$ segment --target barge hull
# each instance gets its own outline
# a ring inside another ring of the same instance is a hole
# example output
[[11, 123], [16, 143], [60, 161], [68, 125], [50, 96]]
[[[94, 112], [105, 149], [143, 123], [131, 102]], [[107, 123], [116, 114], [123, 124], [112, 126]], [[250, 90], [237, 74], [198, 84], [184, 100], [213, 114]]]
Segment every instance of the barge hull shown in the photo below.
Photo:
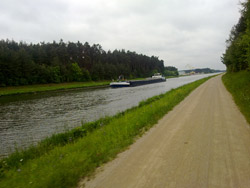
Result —
[[129, 87], [130, 86], [130, 82], [126, 82], [128, 81], [124, 82], [114, 82], [110, 83], [110, 85], [112, 88], [125, 87]]
[[130, 85], [120, 85], [116, 84], [118, 85], [110, 85], [110, 87], [115, 88], [126, 87], [130, 87]]
[[160, 82], [164, 82], [167, 80], [165, 79], [149, 79], [147, 80], [140, 80], [130, 81], [130, 85], [131, 87], [143, 85], [156, 83]]

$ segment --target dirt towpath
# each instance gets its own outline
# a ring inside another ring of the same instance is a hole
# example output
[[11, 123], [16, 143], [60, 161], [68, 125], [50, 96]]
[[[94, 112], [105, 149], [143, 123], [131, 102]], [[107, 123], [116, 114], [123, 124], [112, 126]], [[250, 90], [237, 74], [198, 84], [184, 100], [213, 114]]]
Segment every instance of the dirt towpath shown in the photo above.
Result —
[[79, 187], [84, 187], [109, 188], [205, 188], [209, 187], [214, 188], [250, 188], [250, 127], [240, 112], [222, 83], [220, 75], [211, 79], [191, 93], [188, 97], [177, 106], [169, 113], [154, 127], [142, 137], [135, 142], [128, 150], [118, 155], [116, 159], [100, 168], [93, 180], [80, 182]]

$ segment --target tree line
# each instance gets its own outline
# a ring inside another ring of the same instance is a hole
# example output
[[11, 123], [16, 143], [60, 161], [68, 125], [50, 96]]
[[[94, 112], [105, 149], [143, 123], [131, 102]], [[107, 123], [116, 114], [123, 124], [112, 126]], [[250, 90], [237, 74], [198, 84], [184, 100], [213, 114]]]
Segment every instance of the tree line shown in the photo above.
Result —
[[173, 77], [179, 76], [178, 69], [175, 67], [171, 66], [167, 66], [163, 68], [165, 69], [164, 70], [163, 75], [166, 76], [175, 76]]
[[206, 74], [211, 73], [217, 73], [222, 71], [220, 70], [216, 70], [208, 68], [199, 68], [197, 69], [185, 70], [184, 69], [185, 73], [189, 73], [193, 72], [201, 74], [202, 73]]
[[227, 71], [232, 72], [237, 72], [243, 70], [250, 70], [250, 0], [248, 0], [242, 4], [241, 16], [237, 24], [233, 27], [229, 36], [229, 38], [226, 42], [227, 46], [226, 50], [222, 57], [222, 62], [226, 65], [227, 69]]
[[100, 44], [94, 44], [91, 46], [87, 41], [83, 44], [78, 41], [77, 43], [69, 42], [65, 43], [62, 39], [58, 42], [47, 43], [43, 42], [36, 44], [28, 44], [24, 42], [16, 42], [8, 39], [0, 41], [0, 86], [11, 86], [32, 84], [55, 83], [79, 81], [91, 81], [117, 79], [121, 75], [129, 79], [139, 77], [145, 77], [152, 76], [153, 72], [168, 73], [174, 74], [171, 72], [166, 72], [168, 68], [164, 67], [164, 62], [157, 57], [151, 55], [151, 57], [134, 52], [122, 50], [104, 51]]

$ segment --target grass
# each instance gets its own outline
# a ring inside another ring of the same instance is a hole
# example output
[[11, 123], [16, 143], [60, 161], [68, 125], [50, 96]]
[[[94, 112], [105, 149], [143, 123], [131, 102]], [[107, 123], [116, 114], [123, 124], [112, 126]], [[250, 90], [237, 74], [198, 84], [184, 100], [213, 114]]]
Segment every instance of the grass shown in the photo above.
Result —
[[86, 124], [78, 128], [81, 131], [75, 135], [73, 134], [74, 130], [69, 133], [60, 134], [46, 140], [51, 144], [43, 146], [45, 149], [37, 155], [33, 154], [40, 151], [39, 144], [36, 152], [30, 150], [30, 153], [27, 153], [25, 158], [21, 155], [15, 154], [12, 157], [1, 160], [1, 170], [0, 187], [54, 187], [71, 187], [76, 186], [80, 178], [85, 177], [93, 173], [95, 169], [104, 163], [114, 158], [120, 152], [124, 150], [135, 141], [136, 137], [142, 134], [156, 123], [161, 118], [188, 95], [193, 90], [210, 78], [205, 78], [170, 91], [166, 93], [141, 102], [138, 106], [130, 109], [113, 117], [109, 117], [92, 123]]
[[[16, 168], [17, 169], [22, 165], [32, 159], [37, 158], [47, 153], [55, 147], [59, 146], [63, 146], [67, 144], [76, 142], [78, 139], [83, 137], [87, 135], [87, 133], [90, 133], [96, 129], [101, 128], [99, 127], [104, 126], [107, 124], [113, 119], [118, 118], [121, 116], [123, 116], [124, 112], [122, 112], [112, 117], [108, 117], [102, 118], [93, 122], [89, 122], [84, 124], [80, 127], [78, 127], [64, 133], [61, 133], [55, 134], [43, 140], [36, 145], [31, 146], [27, 149], [23, 150], [19, 150], [17, 149], [14, 153], [10, 154], [7, 158], [0, 160], [0, 169], [4, 169], [7, 170], [12, 168]], [[0, 170], [0, 179], [3, 174], [2, 175]], [[20, 159], [22, 159], [22, 163], [20, 163]]]
[[23, 86], [4, 87], [0, 87], [0, 96], [9, 95], [20, 94], [29, 93], [42, 92], [46, 91], [59, 90], [77, 88], [82, 88], [86, 87], [87, 88], [91, 87], [104, 86], [108, 85], [111, 82], [109, 81], [102, 81], [94, 82], [90, 81], [92, 82], [74, 82], [68, 83], [50, 84], [42, 84]]
[[225, 85], [228, 90], [232, 95], [236, 104], [237, 104], [240, 110], [245, 117], [249, 124], [250, 124], [250, 71], [240, 71], [242, 72], [232, 73], [227, 73], [224, 75], [223, 75], [222, 79]]

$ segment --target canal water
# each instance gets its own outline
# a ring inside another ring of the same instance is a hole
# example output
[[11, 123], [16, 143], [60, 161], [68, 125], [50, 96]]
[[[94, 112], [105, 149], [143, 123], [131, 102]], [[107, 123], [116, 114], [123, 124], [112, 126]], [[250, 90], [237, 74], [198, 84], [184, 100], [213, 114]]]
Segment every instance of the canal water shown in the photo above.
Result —
[[121, 88], [116, 89], [106, 88], [88, 90], [84, 89], [78, 89], [63, 91], [57, 91], [33, 94], [27, 94], [16, 96], [12, 96], [0, 97], [0, 157], [6, 156], [17, 148], [26, 148], [55, 133], [60, 133], [81, 125], [82, 123], [96, 120], [102, 117], [113, 115], [120, 112], [137, 105], [141, 101], [156, 95], [158, 95], [177, 87], [211, 75], [212, 74], [207, 74], [203, 75], [198, 75], [176, 78], [169, 79], [165, 82], [135, 87]]

